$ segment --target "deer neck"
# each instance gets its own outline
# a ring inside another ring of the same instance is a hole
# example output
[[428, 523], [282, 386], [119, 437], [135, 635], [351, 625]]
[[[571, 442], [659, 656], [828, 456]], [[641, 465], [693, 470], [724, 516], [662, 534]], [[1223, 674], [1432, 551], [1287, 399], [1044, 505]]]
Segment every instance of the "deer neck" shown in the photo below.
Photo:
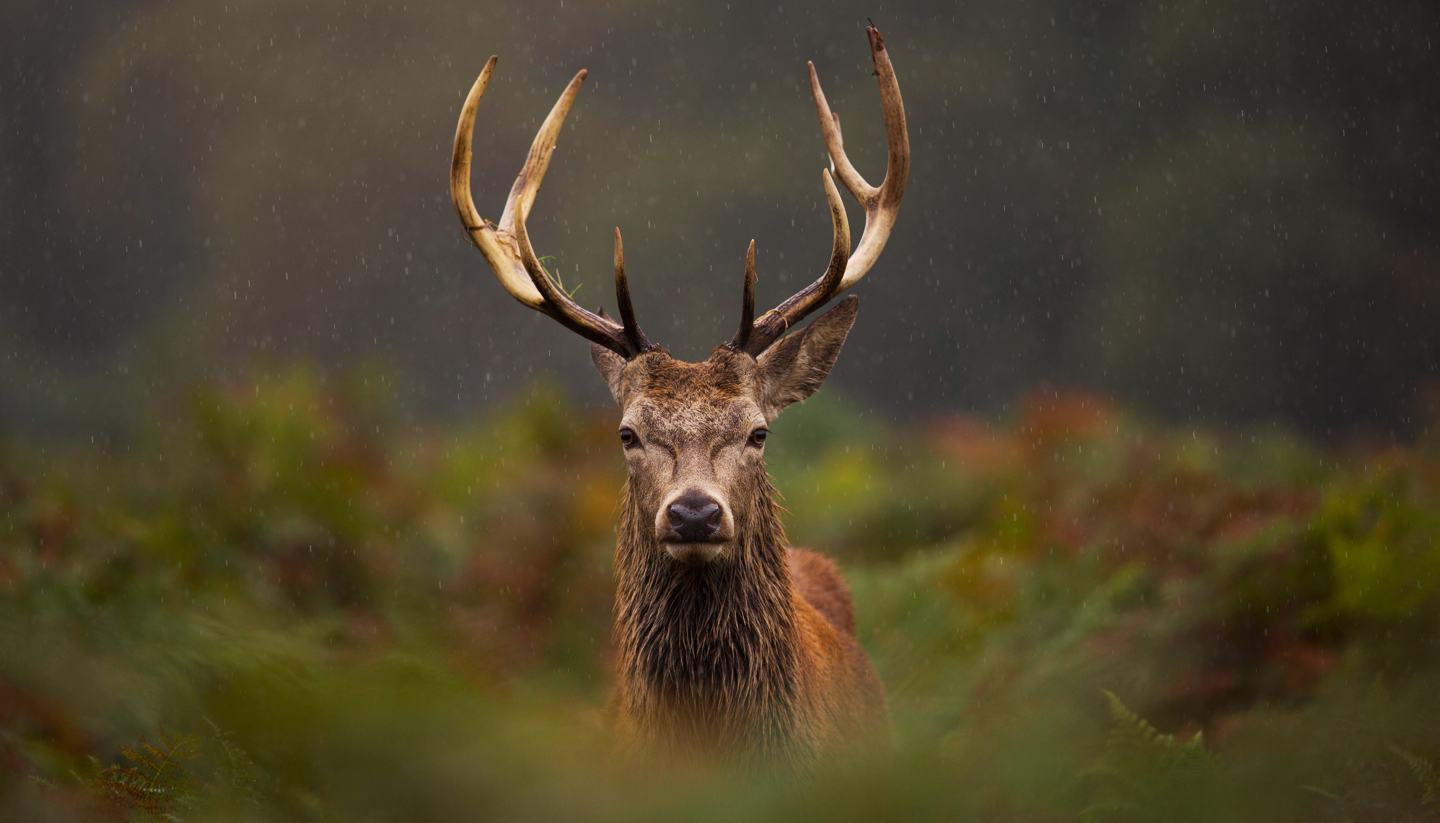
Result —
[[790, 735], [797, 690], [798, 647], [795, 606], [783, 531], [767, 477], [759, 483], [747, 512], [737, 515], [737, 538], [722, 557], [705, 566], [687, 567], [675, 563], [654, 538], [650, 513], [642, 510], [627, 483], [617, 543], [616, 566], [618, 580], [616, 630], [623, 698], [628, 715], [651, 735], [694, 733], [712, 745], [759, 743], [762, 748], [782, 747]]

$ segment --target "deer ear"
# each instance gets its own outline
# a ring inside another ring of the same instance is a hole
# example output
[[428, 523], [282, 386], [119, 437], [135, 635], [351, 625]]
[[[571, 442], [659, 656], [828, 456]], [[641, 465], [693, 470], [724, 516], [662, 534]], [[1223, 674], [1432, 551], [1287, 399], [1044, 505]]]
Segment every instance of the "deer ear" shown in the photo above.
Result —
[[592, 359], [597, 370], [605, 381], [615, 401], [620, 403], [621, 375], [627, 361], [620, 355], [605, 347], [592, 342], [590, 346]]
[[786, 336], [766, 350], [757, 361], [760, 374], [763, 412], [768, 419], [773, 419], [784, 407], [808, 398], [820, 387], [832, 368], [857, 316], [858, 298], [852, 295], [844, 299], [801, 331]]

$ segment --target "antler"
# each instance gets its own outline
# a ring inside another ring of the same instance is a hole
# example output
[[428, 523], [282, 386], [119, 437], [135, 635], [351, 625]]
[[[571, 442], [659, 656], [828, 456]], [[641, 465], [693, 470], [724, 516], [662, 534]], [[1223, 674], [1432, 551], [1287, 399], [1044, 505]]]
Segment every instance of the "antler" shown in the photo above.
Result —
[[829, 169], [821, 173], [832, 221], [834, 238], [829, 266], [821, 277], [756, 320], [753, 320], [753, 243], [747, 255], [746, 306], [741, 319], [741, 326], [729, 346], [757, 356], [791, 327], [863, 278], [871, 269], [885, 246], [896, 220], [909, 169], [909, 141], [901, 93], [882, 36], [872, 24], [866, 30], [880, 92], [888, 149], [886, 173], [880, 187], [870, 185], [859, 173], [844, 151], [839, 117], [832, 112], [823, 93], [813, 62], [808, 64], [811, 89], [822, 132], [835, 174], [854, 198], [865, 208], [866, 222], [859, 245], [852, 251], [848, 219]]
[[492, 55], [481, 70], [462, 107], [454, 141], [450, 186], [455, 207], [471, 241], [479, 248], [507, 292], [523, 304], [549, 316], [584, 337], [629, 358], [656, 348], [643, 334], [636, 323], [623, 266], [623, 251], [619, 228], [615, 230], [615, 273], [617, 298], [623, 325], [586, 309], [575, 303], [554, 281], [534, 253], [525, 224], [555, 148], [557, 136], [588, 71], [582, 69], [570, 81], [540, 127], [506, 201], [498, 226], [480, 217], [473, 200], [470, 183], [474, 118], [498, 58]]

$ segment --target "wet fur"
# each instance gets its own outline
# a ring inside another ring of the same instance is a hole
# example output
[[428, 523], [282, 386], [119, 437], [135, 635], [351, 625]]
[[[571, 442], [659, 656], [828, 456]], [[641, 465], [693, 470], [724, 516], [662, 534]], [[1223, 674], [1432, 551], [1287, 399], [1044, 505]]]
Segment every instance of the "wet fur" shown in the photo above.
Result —
[[[652, 528], [658, 481], [632, 469], [622, 502], [615, 559], [617, 594], [615, 629], [618, 681], [612, 705], [620, 731], [632, 742], [688, 753], [758, 756], [760, 760], [807, 764], [821, 754], [889, 733], [884, 691], [856, 640], [851, 597], [834, 563], [818, 554], [788, 547], [772, 487], [760, 459], [743, 464], [728, 488], [737, 536], [709, 565], [687, 566], [669, 557]], [[597, 350], [596, 361], [624, 410], [637, 402], [654, 424], [669, 427], [668, 436], [712, 437], [739, 409], [763, 407], [768, 420], [786, 403], [808, 396], [827, 372], [854, 317], [854, 304], [842, 305], [849, 312], [812, 324], [816, 337], [801, 347], [801, 332], [775, 346], [784, 362], [760, 360], [721, 348], [703, 363], [682, 363], [659, 351], [626, 363]], [[776, 388], [780, 378], [802, 389]], [[786, 390], [793, 396], [775, 401]]]
[[725, 755], [747, 752], [769, 759], [803, 762], [865, 735], [884, 734], [888, 722], [883, 691], [854, 635], [854, 621], [849, 594], [832, 561], [808, 551], [786, 548], [768, 480], [757, 486], [761, 496], [751, 521], [743, 524], [733, 555], [698, 569], [680, 566], [668, 557], [650, 534], [649, 513], [632, 503], [628, 488], [616, 555], [618, 585], [616, 627], [619, 679], [615, 704], [621, 729], [641, 740], [679, 749]]

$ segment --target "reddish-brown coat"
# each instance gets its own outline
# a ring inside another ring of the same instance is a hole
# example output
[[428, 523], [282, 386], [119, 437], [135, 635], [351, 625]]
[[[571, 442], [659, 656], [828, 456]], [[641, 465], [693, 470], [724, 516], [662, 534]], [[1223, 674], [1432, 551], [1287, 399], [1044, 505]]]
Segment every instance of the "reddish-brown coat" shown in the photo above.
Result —
[[627, 483], [618, 531], [616, 628], [618, 681], [613, 704], [618, 729], [629, 741], [692, 753], [730, 755], [742, 752], [804, 765], [823, 753], [854, 747], [868, 739], [888, 739], [888, 714], [883, 690], [856, 638], [851, 596], [834, 562], [816, 553], [787, 547], [771, 485], [760, 464], [733, 489], [738, 538], [722, 559], [698, 569], [678, 568], [655, 539], [649, 506], [642, 502], [635, 476]]

